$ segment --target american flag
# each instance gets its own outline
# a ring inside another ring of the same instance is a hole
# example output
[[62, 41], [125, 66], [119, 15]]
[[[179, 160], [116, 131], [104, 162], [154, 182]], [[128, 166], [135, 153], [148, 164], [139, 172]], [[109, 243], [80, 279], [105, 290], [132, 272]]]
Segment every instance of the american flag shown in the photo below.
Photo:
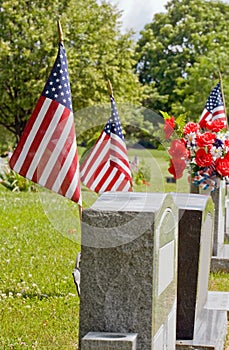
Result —
[[42, 93], [28, 122], [16, 148], [10, 160], [10, 166], [14, 171], [40, 185], [68, 198], [81, 205], [81, 197], [78, 156], [74, 125], [70, 85], [69, 80], [67, 59], [65, 49], [62, 43], [60, 43], [57, 58]]
[[131, 191], [132, 187], [132, 178], [124, 138], [118, 113], [113, 96], [111, 96], [111, 115], [106, 125], [96, 143], [80, 167], [80, 172], [81, 180], [87, 187], [95, 192], [100, 193], [108, 191]]
[[201, 116], [199, 121], [200, 127], [204, 129], [209, 121], [214, 121], [218, 119], [222, 119], [225, 123], [225, 127], [226, 126], [227, 120], [224, 106], [222, 96], [221, 90], [220, 83], [218, 83], [211, 92]]

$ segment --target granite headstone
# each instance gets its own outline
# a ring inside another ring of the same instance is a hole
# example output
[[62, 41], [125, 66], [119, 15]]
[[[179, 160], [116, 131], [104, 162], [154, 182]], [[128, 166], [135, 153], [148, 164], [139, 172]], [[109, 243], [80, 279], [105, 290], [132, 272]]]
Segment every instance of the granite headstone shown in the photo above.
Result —
[[178, 212], [171, 195], [158, 193], [104, 193], [91, 208], [84, 210], [82, 221], [81, 274], [80, 332], [79, 341], [90, 332], [137, 333], [137, 350], [160, 350], [167, 349], [174, 350], [176, 341], [176, 305], [177, 263], [177, 226]]

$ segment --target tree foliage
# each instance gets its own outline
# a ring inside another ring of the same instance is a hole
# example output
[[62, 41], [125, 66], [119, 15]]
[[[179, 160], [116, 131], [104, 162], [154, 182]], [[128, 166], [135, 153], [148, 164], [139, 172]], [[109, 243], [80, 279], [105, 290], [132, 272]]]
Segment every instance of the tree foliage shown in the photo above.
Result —
[[38, 2], [34, 0], [2, 0], [0, 11], [0, 30], [1, 34], [0, 53], [0, 125], [6, 128], [15, 135], [18, 140], [32, 111], [42, 91], [56, 57], [58, 40], [57, 21], [60, 15], [64, 34], [64, 41], [67, 53], [74, 111], [96, 103], [104, 102], [109, 100], [106, 80], [109, 78], [112, 81], [116, 97], [123, 101], [125, 100], [137, 103], [140, 99], [142, 94], [139, 82], [133, 71], [134, 59], [134, 47], [131, 38], [131, 33], [122, 35], [120, 31], [120, 12], [114, 7], [104, 2], [99, 5], [96, 0], [72, 0], [68, 1], [48, 0]]
[[225, 88], [225, 95], [228, 95], [229, 89], [228, 73], [229, 69], [227, 55], [229, 44], [229, 31], [228, 27], [229, 13], [229, 5], [220, 1], [212, 0], [171, 0], [166, 7], [166, 13], [156, 14], [152, 22], [146, 25], [138, 42], [136, 52], [138, 58], [137, 69], [141, 83], [145, 85], [148, 97], [144, 102], [147, 107], [157, 110], [166, 110], [169, 112], [181, 113], [186, 112], [188, 116], [197, 117], [203, 110], [207, 97], [217, 81], [217, 74], [220, 65], [222, 71]]

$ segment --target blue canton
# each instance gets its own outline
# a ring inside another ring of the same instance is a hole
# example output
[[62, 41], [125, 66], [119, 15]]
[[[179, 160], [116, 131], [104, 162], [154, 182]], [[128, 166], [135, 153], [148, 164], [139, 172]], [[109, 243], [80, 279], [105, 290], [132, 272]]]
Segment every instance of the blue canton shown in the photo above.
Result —
[[206, 109], [211, 112], [212, 112], [214, 108], [223, 106], [223, 103], [221, 95], [220, 87], [220, 83], [218, 83], [214, 89], [212, 91], [207, 101], [206, 105]]
[[115, 98], [111, 97], [111, 115], [109, 120], [106, 125], [104, 129], [105, 132], [109, 135], [112, 133], [118, 136], [123, 140], [124, 140], [124, 136], [123, 135], [120, 121], [117, 109], [115, 103], [114, 99]]
[[54, 65], [52, 69], [51, 73], [42, 93], [42, 95], [46, 97], [56, 101], [63, 105], [72, 111], [72, 103], [70, 86], [69, 82], [68, 67], [66, 53], [65, 49], [62, 43], [59, 43], [59, 49], [58, 54]]

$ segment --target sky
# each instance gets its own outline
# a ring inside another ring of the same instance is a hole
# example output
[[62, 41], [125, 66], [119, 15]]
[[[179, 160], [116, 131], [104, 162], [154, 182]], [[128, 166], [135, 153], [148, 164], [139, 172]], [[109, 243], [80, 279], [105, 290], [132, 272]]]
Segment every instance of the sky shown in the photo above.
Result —
[[[125, 32], [129, 29], [134, 29], [137, 37], [139, 33], [143, 28], [146, 24], [151, 22], [154, 14], [160, 12], [165, 12], [165, 6], [168, 0], [106, 0], [113, 4], [117, 4], [118, 8], [123, 11], [122, 22], [123, 22], [123, 26], [122, 30]], [[225, 3], [229, 3], [229, 0], [224, 0]]]
[[154, 14], [156, 13], [165, 11], [164, 5], [169, 1], [167, 0], [106, 0], [113, 4], [117, 4], [119, 10], [123, 10], [122, 20], [123, 24], [123, 28], [122, 28], [124, 32], [129, 29], [134, 29], [135, 32], [139, 33], [139, 31], [143, 29], [146, 23], [150, 23], [152, 20]]

